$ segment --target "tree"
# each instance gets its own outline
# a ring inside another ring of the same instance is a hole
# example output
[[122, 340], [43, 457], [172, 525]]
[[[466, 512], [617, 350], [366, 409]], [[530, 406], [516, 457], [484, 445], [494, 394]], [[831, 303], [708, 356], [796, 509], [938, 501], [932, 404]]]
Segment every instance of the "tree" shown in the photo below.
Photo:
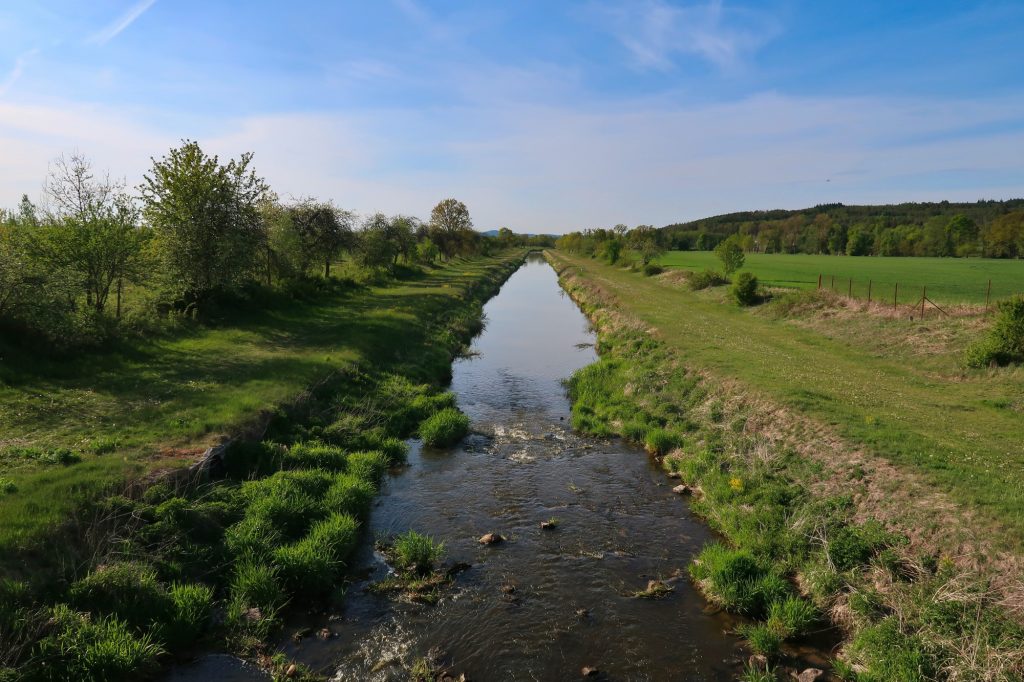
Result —
[[144, 215], [154, 229], [158, 253], [170, 285], [189, 302], [198, 302], [213, 293], [234, 288], [251, 277], [265, 239], [259, 207], [268, 190], [266, 183], [250, 169], [252, 153], [243, 153], [239, 159], [221, 165], [217, 156], [207, 156], [196, 142], [185, 140], [180, 147], [174, 148], [161, 160], [155, 160], [140, 189], [144, 204]]
[[737, 235], [732, 235], [715, 247], [714, 252], [722, 263], [726, 276], [731, 276], [733, 272], [737, 271], [743, 266], [745, 259], [744, 253]]
[[467, 241], [467, 233], [472, 232], [473, 224], [467, 208], [464, 203], [453, 198], [449, 198], [441, 201], [432, 209], [430, 221], [430, 235], [439, 250], [446, 258], [450, 258], [458, 252], [463, 242]]
[[98, 313], [104, 312], [111, 291], [116, 285], [118, 317], [121, 310], [121, 295], [124, 280], [135, 280], [142, 275], [142, 252], [150, 232], [139, 226], [139, 211], [134, 201], [124, 190], [124, 184], [95, 178], [90, 163], [79, 154], [68, 157], [59, 157], [52, 167], [45, 186], [45, 192], [52, 205], [52, 211], [36, 242], [38, 252], [50, 267], [64, 268], [79, 274], [85, 290], [87, 304]]
[[387, 269], [391, 267], [398, 251], [395, 242], [389, 237], [390, 222], [384, 214], [378, 213], [366, 219], [361, 230], [358, 234], [357, 247], [354, 254], [357, 262], [363, 267], [371, 269]]
[[399, 215], [393, 217], [388, 221], [387, 234], [389, 240], [393, 244], [394, 250], [393, 261], [396, 265], [400, 256], [407, 262], [411, 261], [416, 247], [416, 234], [419, 220], [412, 217]]
[[324, 264], [324, 278], [330, 277], [330, 265], [343, 249], [351, 247], [353, 241], [352, 232], [354, 213], [336, 208], [331, 202], [319, 202], [313, 199], [305, 199], [288, 208], [291, 229], [296, 233], [304, 258], [302, 270], [305, 271], [311, 262], [318, 262]]
[[849, 232], [846, 250], [847, 255], [856, 256], [863, 256], [870, 255], [874, 240], [872, 234], [864, 228], [855, 228]]
[[1016, 211], [1002, 215], [985, 226], [982, 234], [985, 256], [999, 258], [1016, 258], [1024, 255], [1024, 211]]
[[515, 235], [511, 229], [507, 227], [501, 227], [498, 231], [498, 235], [497, 235], [499, 242], [501, 242], [503, 246], [510, 246], [515, 238]]
[[628, 237], [629, 246], [638, 253], [644, 266], [648, 265], [650, 262], [664, 253], [665, 249], [660, 240], [660, 234], [652, 225], [641, 225], [629, 232]]

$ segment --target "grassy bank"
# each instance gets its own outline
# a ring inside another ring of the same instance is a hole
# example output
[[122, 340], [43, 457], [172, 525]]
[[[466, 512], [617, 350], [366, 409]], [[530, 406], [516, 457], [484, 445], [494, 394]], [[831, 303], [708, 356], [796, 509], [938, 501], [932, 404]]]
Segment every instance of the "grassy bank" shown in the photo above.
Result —
[[365, 366], [388, 367], [401, 374], [432, 377], [448, 368], [449, 349], [432, 343], [435, 323], [466, 291], [509, 260], [509, 256], [460, 260], [380, 286], [336, 284], [298, 299], [278, 292], [268, 300], [226, 311], [215, 325], [196, 326], [167, 337], [126, 342], [111, 351], [47, 359], [30, 348], [4, 347], [0, 376], [0, 475], [16, 490], [0, 496], [0, 555], [64, 518], [70, 509], [99, 492], [153, 471], [188, 466], [202, 451], [228, 434], [260, 430], [272, 412], [328, 378], [348, 375]]
[[[619, 434], [645, 445], [692, 496], [692, 507], [723, 535], [723, 542], [706, 547], [690, 571], [708, 599], [755, 622], [742, 630], [754, 652], [785, 665], [790, 647], [831, 622], [842, 628], [845, 643], [835, 660], [835, 673], [848, 680], [1018, 680], [1024, 674], [1024, 630], [1010, 615], [1019, 604], [1018, 562], [997, 547], [1018, 546], [1019, 517], [1010, 492], [1020, 482], [986, 474], [985, 485], [1007, 486], [985, 514], [979, 493], [985, 486], [942, 468], [915, 466], [915, 460], [887, 447], [915, 442], [934, 457], [949, 454], [949, 441], [956, 438], [956, 425], [942, 424], [929, 438], [943, 437], [943, 446], [925, 445], [906, 435], [908, 420], [887, 421], [889, 414], [878, 411], [886, 390], [895, 392], [888, 404], [898, 406], [910, 390], [925, 393], [925, 376], [868, 350], [862, 341], [832, 340], [811, 325], [724, 304], [721, 292], [695, 294], [652, 278], [557, 253], [549, 255], [565, 287], [598, 327], [601, 361], [581, 371], [570, 382], [574, 427], [596, 434]], [[997, 422], [1010, 430], [987, 434], [1001, 444], [983, 465], [950, 454], [943, 468], [1010, 464], [1018, 419]], [[926, 376], [933, 386], [921, 409], [934, 409], [936, 421], [949, 410], [939, 405], [960, 403], [934, 384], [952, 380]], [[995, 378], [990, 373], [959, 379], [976, 385], [978, 403], [992, 395], [992, 381], [1008, 390], [1011, 377]], [[965, 437], [976, 459], [985, 447]], [[776, 679], [750, 670], [747, 679]]]
[[[482, 306], [523, 260], [521, 250], [498, 257], [459, 261], [396, 284], [331, 292], [305, 304], [290, 303], [225, 327], [193, 331], [184, 337], [153, 342], [167, 352], [173, 348], [197, 367], [225, 366], [207, 388], [231, 408], [212, 413], [216, 399], [204, 396], [191, 408], [184, 393], [163, 407], [163, 419], [150, 427], [128, 419], [119, 435], [132, 444], [105, 452], [69, 450], [78, 462], [20, 456], [4, 473], [15, 486], [0, 503], [1, 512], [20, 524], [13, 530], [5, 525], [4, 575], [0, 585], [0, 679], [137, 679], [196, 649], [225, 649], [249, 655], [283, 675], [288, 663], [269, 656], [264, 643], [288, 605], [337, 602], [347, 559], [359, 539], [359, 529], [386, 468], [403, 461], [405, 439], [438, 413], [453, 420], [454, 396], [438, 388], [449, 379], [451, 360], [482, 327]], [[131, 382], [132, 365], [120, 356], [96, 360], [118, 369], [97, 377], [105, 395], [93, 405], [119, 422], [117, 388]], [[241, 436], [207, 471], [190, 475], [150, 476], [187, 465], [215, 433]], [[67, 433], [56, 433], [48, 443], [22, 446], [52, 452], [88, 432], [90, 438], [110, 437], [81, 417], [71, 417]], [[58, 400], [81, 392], [87, 375], [72, 373], [66, 386], [49, 377]], [[213, 421], [197, 431], [178, 432], [179, 416], [198, 413]], [[172, 384], [168, 363], [135, 380], [139, 391], [155, 377]], [[235, 386], [226, 367], [243, 367]]]
[[[867, 298], [870, 280], [872, 300], [893, 303], [895, 293], [899, 303], [908, 306], [921, 299], [922, 287], [927, 287], [928, 297], [939, 303], [962, 303], [985, 304], [990, 279], [992, 283], [992, 301], [1024, 292], [1024, 263], [1018, 260], [970, 258], [873, 257], [789, 254], [762, 254], [747, 253], [744, 270], [753, 271], [766, 286], [805, 289], [816, 288], [821, 274], [822, 285], [844, 295], [849, 293], [858, 298]], [[720, 268], [720, 263], [712, 251], [672, 251], [657, 259], [666, 268], [701, 271]]]

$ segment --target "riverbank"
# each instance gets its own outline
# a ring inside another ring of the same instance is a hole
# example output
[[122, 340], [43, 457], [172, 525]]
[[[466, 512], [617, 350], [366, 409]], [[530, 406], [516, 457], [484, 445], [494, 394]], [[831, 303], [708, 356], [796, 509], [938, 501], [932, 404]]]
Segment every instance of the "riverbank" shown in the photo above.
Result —
[[[574, 426], [592, 434], [622, 434], [659, 455], [684, 494], [693, 494], [692, 507], [726, 538], [726, 545], [712, 545], [696, 561], [690, 573], [712, 602], [760, 621], [743, 632], [754, 649], [770, 659], [780, 657], [817, 623], [831, 621], [842, 628], [846, 643], [836, 661], [836, 674], [855, 680], [1018, 679], [1024, 670], [1024, 632], [1010, 616], [1020, 604], [1018, 513], [1011, 478], [991, 476], [992, 462], [950, 459], [950, 472], [934, 464], [914, 468], [917, 458], [970, 446], [972, 455], [991, 447], [994, 457], [1013, 458], [1009, 437], [1021, 424], [996, 412], [982, 415], [983, 421], [1000, 425], [969, 440], [966, 425], [951, 424], [943, 402], [963, 404], [933, 387], [926, 393], [938, 427], [887, 420], [899, 403], [926, 391], [925, 378], [847, 345], [682, 290], [665, 281], [609, 267], [592, 260], [548, 252], [565, 288], [599, 329], [601, 362], [578, 373], [571, 383]], [[988, 468], [987, 485], [963, 475], [971, 467]], [[964, 380], [982, 401], [984, 391]]]
[[[122, 420], [141, 393], [184, 380], [209, 382], [193, 403], [181, 394], [158, 408], [154, 425], [125, 418], [129, 449], [79, 455], [82, 461], [7, 469], [14, 488], [0, 502], [4, 522], [4, 579], [0, 584], [0, 679], [138, 679], [172, 659], [200, 649], [225, 649], [246, 655], [284, 675], [290, 663], [267, 655], [266, 642], [285, 608], [319, 599], [326, 604], [343, 596], [336, 590], [384, 471], [405, 457], [405, 439], [430, 415], [453, 405], [452, 396], [439, 388], [449, 379], [451, 361], [482, 327], [482, 305], [523, 262], [524, 250], [489, 258], [460, 259], [391, 285], [357, 288], [275, 308], [235, 327], [210, 329], [152, 344], [145, 351], [166, 360], [130, 378], [139, 358], [107, 357], [92, 362], [119, 369], [96, 375], [88, 387], [86, 371], [39, 386], [8, 383], [7, 392], [50, 391], [56, 404], [84, 393], [102, 393], [108, 417]], [[210, 443], [239, 436], [207, 469], [182, 475]], [[103, 430], [83, 416], [68, 414], [68, 432], [56, 429], [54, 441], [78, 438], [83, 429]], [[176, 432], [183, 414], [214, 419], [194, 434]], [[8, 439], [27, 416], [19, 414], [3, 427]], [[135, 391], [116, 393], [128, 381]]]

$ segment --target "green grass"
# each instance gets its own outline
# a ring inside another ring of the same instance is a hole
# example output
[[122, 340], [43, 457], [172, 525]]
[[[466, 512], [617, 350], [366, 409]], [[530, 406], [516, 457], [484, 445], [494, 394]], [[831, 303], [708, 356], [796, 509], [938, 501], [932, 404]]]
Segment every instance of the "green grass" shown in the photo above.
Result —
[[[210, 326], [196, 326], [159, 338], [125, 341], [110, 351], [80, 353], [64, 358], [43, 358], [31, 348], [0, 346], [0, 474], [6, 482], [0, 494], [0, 555], [13, 546], [30, 545], [38, 534], [67, 518], [69, 512], [110, 489], [154, 471], [190, 465], [207, 445], [257, 420], [262, 412], [290, 402], [306, 389], [332, 375], [354, 383], [352, 392], [358, 392], [362, 368], [384, 368], [417, 384], [434, 382], [448, 372], [451, 356], [460, 341], [479, 321], [475, 313], [455, 305], [489, 273], [520, 256], [510, 252], [497, 257], [461, 259], [402, 281], [332, 291], [312, 300], [295, 300], [277, 292], [267, 300], [240, 307]], [[415, 423], [435, 409], [450, 405], [450, 397], [423, 394], [409, 412], [394, 417]], [[405, 455], [402, 442], [374, 434], [366, 449], [384, 450], [396, 462]], [[43, 453], [71, 451], [81, 462], [64, 457], [61, 464], [3, 454], [17, 449]]]
[[[935, 352], [917, 350], [913, 342], [920, 337], [927, 341], [930, 327], [912, 326], [906, 321], [861, 316], [851, 323], [837, 321], [811, 328], [724, 304], [720, 293], [695, 292], [586, 259], [560, 254], [560, 258], [582, 268], [586, 279], [604, 288], [627, 306], [626, 310], [656, 330], [667, 346], [685, 357], [688, 368], [709, 371], [722, 379], [738, 379], [755, 392], [835, 427], [842, 435], [933, 481], [951, 494], [1007, 528], [1011, 536], [994, 538], [1002, 544], [1018, 548], [1024, 540], [1024, 467], [1019, 443], [1024, 442], [1024, 385], [1020, 369], [962, 371], [963, 348], [939, 345]], [[959, 333], [965, 344], [984, 333], [950, 322], [950, 327], [934, 326], [935, 335]], [[574, 426], [590, 417], [574, 414]], [[603, 387], [598, 392], [607, 394], [612, 387]], [[597, 365], [585, 371], [600, 372]]]
[[[866, 298], [870, 280], [872, 299], [892, 303], [897, 283], [899, 283], [898, 303], [909, 305], [920, 299], [923, 287], [927, 287], [928, 297], [939, 303], [985, 303], [988, 281], [992, 280], [992, 301], [1024, 292], [1024, 260], [894, 257], [862, 257], [796, 254], [766, 254], [748, 253], [742, 270], [754, 273], [763, 286], [808, 289], [818, 287], [818, 276], [822, 275], [822, 286], [844, 294], [849, 292], [851, 278], [854, 297]], [[713, 252], [689, 251], [672, 251], [658, 260], [662, 267], [698, 271], [707, 269], [720, 270], [721, 264]]]
[[419, 434], [425, 444], [432, 447], [445, 447], [455, 444], [467, 434], [469, 429], [469, 419], [456, 408], [452, 407], [446, 407], [425, 419], [419, 426]]

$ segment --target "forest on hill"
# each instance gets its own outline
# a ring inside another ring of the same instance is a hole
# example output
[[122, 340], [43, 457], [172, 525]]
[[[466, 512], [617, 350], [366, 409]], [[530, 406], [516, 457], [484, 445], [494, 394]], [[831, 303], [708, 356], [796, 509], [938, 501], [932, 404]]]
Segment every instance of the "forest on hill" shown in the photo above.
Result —
[[662, 227], [665, 245], [674, 250], [709, 250], [731, 235], [739, 235], [746, 250], [764, 253], [799, 253], [898, 256], [980, 256], [998, 258], [1018, 258], [1024, 256], [1024, 198], [1002, 201], [984, 200], [973, 203], [955, 203], [949, 202], [851, 206], [837, 203], [796, 210], [768, 210], [737, 212]]

